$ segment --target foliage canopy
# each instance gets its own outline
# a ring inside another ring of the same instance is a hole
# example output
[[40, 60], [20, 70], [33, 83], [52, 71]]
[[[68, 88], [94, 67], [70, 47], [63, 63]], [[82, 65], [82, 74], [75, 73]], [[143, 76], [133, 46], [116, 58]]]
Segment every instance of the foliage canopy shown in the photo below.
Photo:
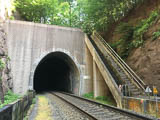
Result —
[[37, 22], [51, 24], [66, 26], [76, 27], [81, 28], [86, 32], [89, 33], [94, 30], [100, 31], [104, 31], [108, 28], [110, 24], [118, 20], [124, 16], [129, 12], [129, 10], [133, 8], [144, 1], [145, 0], [15, 0], [15, 5], [21, 16], [24, 20]]

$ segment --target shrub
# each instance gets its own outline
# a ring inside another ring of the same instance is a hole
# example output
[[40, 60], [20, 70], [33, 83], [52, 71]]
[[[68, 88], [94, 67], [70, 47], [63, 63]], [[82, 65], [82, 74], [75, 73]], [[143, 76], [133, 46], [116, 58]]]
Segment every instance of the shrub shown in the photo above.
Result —
[[33, 98], [32, 100], [32, 104], [35, 104], [36, 102], [36, 98]]
[[4, 103], [2, 104], [0, 104], [0, 108], [1, 108], [6, 105], [15, 101], [21, 97], [19, 95], [15, 94], [10, 90], [9, 90], [4, 97]]
[[83, 95], [81, 95], [85, 98], [93, 99], [94, 97], [93, 93], [91, 92], [92, 93], [87, 93]]
[[130, 45], [132, 38], [133, 40], [134, 27], [130, 25], [127, 23], [119, 23], [121, 24], [117, 27], [116, 32], [120, 33], [121, 35], [121, 37], [119, 41], [115, 43], [115, 46], [112, 45], [110, 46], [114, 48], [112, 49], [118, 49], [118, 54], [124, 59], [128, 57], [131, 47], [130, 49], [131, 46]]
[[140, 24], [136, 26], [134, 31], [133, 38], [132, 46], [136, 48], [142, 45], [143, 45], [144, 41], [143, 36], [145, 32], [147, 32], [148, 29], [154, 22], [159, 16], [159, 15], [158, 11], [154, 10], [156, 11], [153, 11], [147, 19], [143, 20], [139, 23]]
[[[119, 23], [121, 24], [117, 27], [116, 32], [120, 33], [121, 35], [121, 36], [120, 40], [114, 43], [110, 44], [113, 49], [117, 50], [119, 55], [123, 58], [121, 59], [126, 59], [133, 48], [137, 48], [143, 45], [145, 40], [144, 39], [144, 33], [147, 32], [148, 28], [159, 18], [159, 12], [156, 10], [152, 12], [148, 18], [143, 20], [136, 26], [135, 27], [130, 25], [127, 23]], [[157, 39], [160, 35], [160, 30], [158, 31], [153, 33], [153, 40]]]
[[5, 66], [5, 64], [2, 60], [1, 58], [0, 61], [0, 69], [2, 70]]
[[152, 38], [152, 40], [156, 40], [159, 36], [160, 38], [160, 28], [158, 31], [153, 33]]

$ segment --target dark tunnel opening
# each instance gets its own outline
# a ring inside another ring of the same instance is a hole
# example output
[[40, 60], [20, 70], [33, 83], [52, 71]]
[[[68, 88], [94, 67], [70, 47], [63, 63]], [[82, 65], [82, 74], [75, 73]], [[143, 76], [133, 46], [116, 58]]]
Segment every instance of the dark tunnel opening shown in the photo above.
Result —
[[76, 80], [77, 81], [79, 77], [79, 76], [77, 68], [71, 58], [67, 55], [61, 52], [55, 52], [49, 54], [41, 60], [41, 61], [37, 67], [34, 74], [34, 89], [37, 93], [41, 92], [52, 91], [61, 91], [66, 92], [73, 93], [74, 86]]

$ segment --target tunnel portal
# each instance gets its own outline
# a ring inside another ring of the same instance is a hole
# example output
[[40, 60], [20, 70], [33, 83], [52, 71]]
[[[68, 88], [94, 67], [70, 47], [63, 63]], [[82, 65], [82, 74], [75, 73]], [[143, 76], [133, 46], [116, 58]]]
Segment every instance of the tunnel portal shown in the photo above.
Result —
[[34, 89], [36, 92], [53, 91], [60, 91], [72, 93], [74, 88], [79, 80], [79, 74], [78, 69], [74, 62], [69, 56], [64, 53], [60, 52], [54, 52], [49, 54], [41, 60], [36, 69], [34, 75]]

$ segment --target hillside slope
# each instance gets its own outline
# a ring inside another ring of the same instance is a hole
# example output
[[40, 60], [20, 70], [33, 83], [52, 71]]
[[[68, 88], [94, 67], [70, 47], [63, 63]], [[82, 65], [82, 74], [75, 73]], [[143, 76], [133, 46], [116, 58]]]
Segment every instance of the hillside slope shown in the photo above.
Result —
[[151, 86], [152, 87], [153, 85], [157, 86], [157, 87], [160, 93], [160, 38], [159, 36], [156, 40], [152, 40], [152, 34], [157, 31], [160, 27], [160, 19], [157, 23], [152, 26], [151, 27], [145, 34], [146, 39], [144, 45], [132, 51], [128, 58], [127, 57], [127, 62], [129, 66], [131, 66], [133, 70], [137, 73], [146, 84]]
[[[129, 14], [125, 17], [113, 25], [109, 32], [107, 32], [103, 35], [107, 42], [109, 42], [111, 45], [118, 53], [122, 58], [124, 58], [127, 63], [140, 77], [145, 83], [151, 87], [154, 85], [156, 85], [160, 93], [160, 1], [158, 0], [146, 0], [146, 2], [135, 9], [129, 12]], [[141, 32], [140, 37], [136, 37], [138, 32]], [[117, 33], [119, 26], [123, 26], [123, 30], [122, 27]], [[125, 26], [120, 25], [125, 22]]]

